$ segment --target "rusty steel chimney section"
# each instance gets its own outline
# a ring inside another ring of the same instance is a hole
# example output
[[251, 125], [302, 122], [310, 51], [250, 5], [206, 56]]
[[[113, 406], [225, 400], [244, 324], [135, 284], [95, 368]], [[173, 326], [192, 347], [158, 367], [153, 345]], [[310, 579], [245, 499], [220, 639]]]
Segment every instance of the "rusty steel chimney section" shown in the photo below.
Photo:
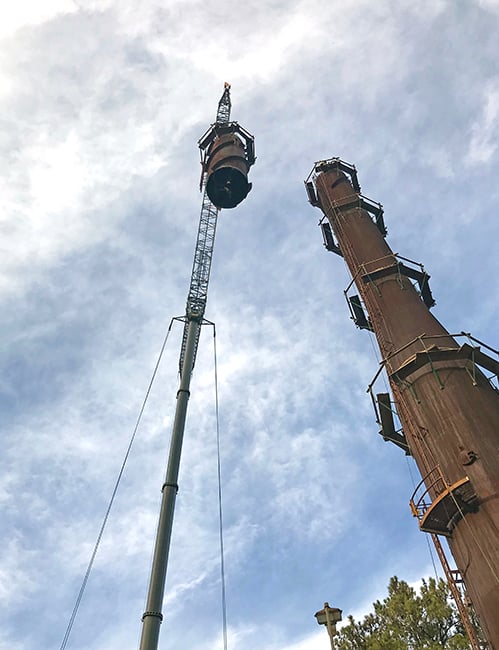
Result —
[[[381, 206], [362, 196], [354, 167], [336, 158], [316, 163], [306, 185], [310, 202], [321, 209], [326, 218], [321, 223], [326, 247], [344, 258], [359, 293], [350, 300], [352, 316], [358, 327], [372, 330], [377, 339], [403, 432], [383, 434], [413, 455], [423, 479], [411, 502], [412, 514], [418, 518], [420, 530], [447, 537], [450, 549], [491, 648], [499, 650], [499, 399], [495, 388], [480, 367], [497, 375], [499, 363], [472, 343], [457, 343], [457, 335], [450, 335], [429, 310], [433, 300], [427, 284], [427, 273], [413, 269], [391, 250], [383, 237], [386, 233]], [[380, 394], [375, 405], [392, 419], [389, 395]]]

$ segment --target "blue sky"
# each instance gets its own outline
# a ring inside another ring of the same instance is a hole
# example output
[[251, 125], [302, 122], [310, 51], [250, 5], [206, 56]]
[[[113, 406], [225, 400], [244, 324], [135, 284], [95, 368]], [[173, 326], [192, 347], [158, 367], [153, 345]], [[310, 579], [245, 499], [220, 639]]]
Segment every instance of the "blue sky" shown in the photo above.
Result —
[[[0, 157], [1, 213], [0, 298], [2, 338], [0, 492], [0, 650], [58, 649], [170, 318], [184, 314], [200, 207], [198, 139], [213, 120], [225, 80], [232, 83], [233, 117], [255, 135], [258, 160], [251, 172], [252, 192], [237, 209], [220, 214], [206, 317], [217, 324], [229, 642], [231, 650], [326, 650], [330, 642], [312, 617], [325, 600], [359, 617], [383, 593], [392, 574], [413, 583], [433, 571], [427, 545], [407, 507], [417, 473], [401, 451], [380, 439], [366, 388], [379, 367], [374, 342], [351, 323], [342, 293], [350, 281], [342, 260], [324, 250], [317, 223], [321, 214], [308, 204], [303, 184], [315, 161], [337, 155], [356, 165], [364, 194], [383, 203], [392, 250], [426, 265], [437, 302], [434, 311], [451, 332], [467, 331], [493, 346], [496, 340], [499, 176], [499, 1], [422, 2], [309, 0], [225, 2], [22, 0], [0, 9]], [[181, 326], [173, 330], [68, 646], [73, 650], [137, 648], [174, 407]], [[160, 645], [160, 649], [222, 649], [221, 631], [212, 335], [204, 329], [192, 385]]]

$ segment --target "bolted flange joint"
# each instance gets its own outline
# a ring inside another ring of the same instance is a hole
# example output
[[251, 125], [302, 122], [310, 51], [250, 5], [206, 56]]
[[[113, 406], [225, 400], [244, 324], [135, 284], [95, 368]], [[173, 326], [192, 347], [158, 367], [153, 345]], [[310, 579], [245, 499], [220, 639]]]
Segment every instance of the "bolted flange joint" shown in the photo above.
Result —
[[142, 616], [142, 622], [144, 621], [146, 617], [151, 617], [158, 618], [162, 623], [163, 619], [163, 616], [161, 612], [153, 611], [145, 611]]

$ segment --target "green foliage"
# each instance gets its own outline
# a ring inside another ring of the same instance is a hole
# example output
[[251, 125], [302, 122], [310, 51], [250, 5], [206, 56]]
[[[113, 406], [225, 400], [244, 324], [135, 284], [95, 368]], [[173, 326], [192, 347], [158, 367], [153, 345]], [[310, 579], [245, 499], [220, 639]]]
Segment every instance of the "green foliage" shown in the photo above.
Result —
[[388, 586], [388, 595], [382, 602], [377, 601], [373, 604], [374, 612], [367, 614], [362, 622], [356, 622], [350, 615], [348, 624], [340, 630], [335, 639], [335, 647], [339, 650], [441, 650], [442, 648], [450, 650], [468, 650], [470, 647], [464, 634], [456, 607], [451, 600], [447, 584], [441, 579], [437, 581], [431, 578], [423, 583], [419, 594], [404, 581], [392, 576]]

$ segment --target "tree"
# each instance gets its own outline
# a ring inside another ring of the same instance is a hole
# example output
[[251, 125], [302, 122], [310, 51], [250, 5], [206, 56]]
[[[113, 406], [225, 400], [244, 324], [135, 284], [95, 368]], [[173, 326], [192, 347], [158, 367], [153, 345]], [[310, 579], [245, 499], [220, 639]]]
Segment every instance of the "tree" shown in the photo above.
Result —
[[388, 586], [388, 595], [381, 603], [378, 599], [373, 605], [374, 612], [367, 614], [362, 622], [356, 622], [352, 616], [348, 617], [349, 623], [341, 629], [335, 639], [335, 647], [339, 650], [442, 650], [468, 650], [470, 647], [462, 627], [457, 609], [451, 600], [447, 584], [441, 579], [437, 581], [431, 577], [428, 581], [423, 580], [419, 594], [404, 581], [392, 576]]

